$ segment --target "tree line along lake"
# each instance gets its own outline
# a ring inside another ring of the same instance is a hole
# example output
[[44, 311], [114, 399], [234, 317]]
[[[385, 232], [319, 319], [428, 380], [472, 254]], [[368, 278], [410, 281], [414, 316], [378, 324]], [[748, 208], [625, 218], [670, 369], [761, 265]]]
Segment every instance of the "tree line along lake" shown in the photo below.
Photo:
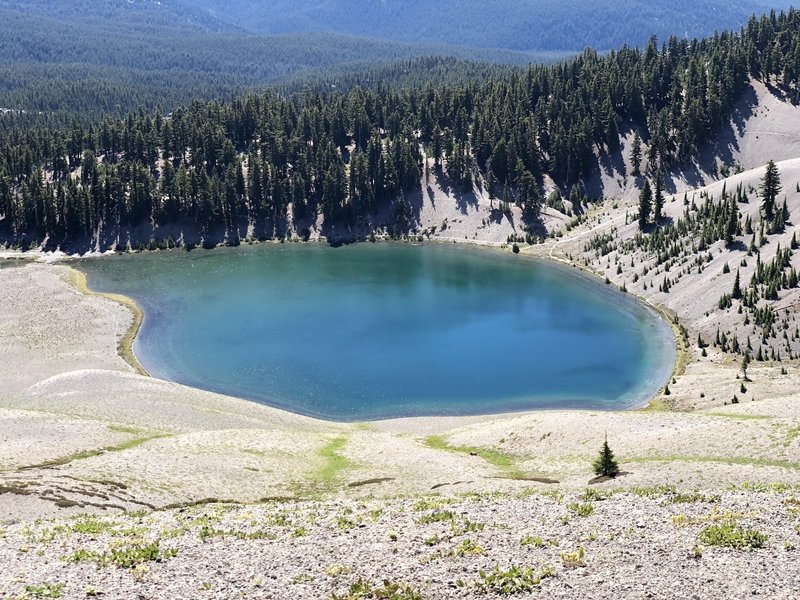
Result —
[[669, 379], [675, 360], [675, 343], [669, 324], [632, 297], [568, 267], [553, 262], [458, 245], [385, 243], [349, 245], [337, 248], [314, 244], [265, 244], [210, 250], [156, 252], [82, 259], [74, 264], [86, 273], [91, 289], [128, 295], [142, 307], [145, 317], [133, 350], [151, 375], [204, 389], [245, 398], [301, 414], [337, 421], [361, 421], [414, 416], [485, 414], [555, 408], [624, 409], [643, 405]]

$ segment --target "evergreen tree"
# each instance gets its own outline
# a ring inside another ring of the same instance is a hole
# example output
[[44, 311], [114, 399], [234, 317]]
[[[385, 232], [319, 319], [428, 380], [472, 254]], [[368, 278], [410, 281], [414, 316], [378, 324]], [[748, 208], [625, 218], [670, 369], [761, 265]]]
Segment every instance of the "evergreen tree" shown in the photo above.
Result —
[[641, 143], [641, 138], [638, 132], [635, 132], [632, 144], [631, 156], [632, 168], [632, 175], [637, 177], [641, 175], [641, 160], [642, 156]]
[[639, 198], [639, 212], [638, 221], [640, 230], [645, 230], [648, 223], [652, 205], [652, 192], [650, 184], [648, 180], [645, 180], [643, 188], [640, 193]]
[[655, 189], [653, 195], [653, 220], [656, 225], [662, 217], [662, 209], [664, 204], [663, 185], [663, 174], [661, 169], [659, 168], [656, 174], [655, 181]]
[[725, 240], [727, 246], [732, 246], [734, 239], [738, 232], [739, 227], [738, 212], [738, 204], [735, 196], [732, 196], [728, 205], [728, 217], [726, 225]]
[[742, 295], [740, 284], [740, 273], [738, 269], [737, 269], [732, 291], [731, 296], [734, 299], [741, 299]]
[[606, 436], [603, 446], [597, 458], [593, 464], [594, 471], [596, 475], [601, 476], [614, 477], [619, 474], [619, 469], [618, 464], [614, 457], [614, 455], [609, 446]]
[[770, 160], [767, 165], [760, 190], [762, 198], [762, 207], [766, 220], [771, 221], [775, 215], [775, 205], [776, 199], [781, 190], [780, 178], [778, 170], [774, 161]]

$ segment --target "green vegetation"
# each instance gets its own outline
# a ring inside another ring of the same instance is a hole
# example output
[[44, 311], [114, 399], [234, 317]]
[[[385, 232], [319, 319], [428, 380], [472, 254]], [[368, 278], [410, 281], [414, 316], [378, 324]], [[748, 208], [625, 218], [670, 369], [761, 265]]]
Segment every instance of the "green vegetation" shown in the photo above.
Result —
[[[95, 123], [107, 116], [121, 116], [132, 110], [154, 110], [158, 106], [167, 111], [197, 99], [230, 99], [249, 90], [260, 91], [268, 84], [284, 86], [291, 93], [310, 89], [348, 89], [359, 83], [364, 88], [391, 80], [402, 85], [472, 81], [495, 71], [495, 67], [474, 60], [525, 65], [541, 60], [533, 53], [449, 47], [440, 43], [402, 44], [385, 40], [359, 38], [320, 32], [266, 36], [244, 32], [197, 10], [191, 2], [119, 2], [115, 0], [79, 0], [54, 4], [45, 0], [10, 0], [0, 5], [0, 105], [23, 112], [11, 112], [5, 117], [19, 123], [70, 125], [75, 119]], [[425, 56], [431, 71], [414, 61]]]
[[498, 451], [478, 447], [464, 446], [453, 446], [449, 444], [444, 436], [436, 435], [425, 437], [425, 444], [429, 447], [435, 449], [476, 456], [483, 459], [512, 479], [523, 479], [527, 477], [527, 474], [516, 466], [517, 458], [511, 455], [502, 453]]
[[347, 438], [343, 437], [336, 437], [319, 450], [319, 456], [323, 459], [324, 463], [322, 467], [316, 473], [314, 479], [323, 483], [328, 484], [332, 483], [340, 476], [342, 472], [352, 467], [350, 461], [344, 456], [340, 452], [347, 443]]
[[800, 470], [800, 463], [793, 462], [775, 459], [748, 457], [727, 457], [707, 456], [665, 455], [663, 456], [633, 457], [625, 459], [629, 462], [637, 462], [641, 463], [650, 462], [680, 462], [713, 463], [732, 465], [742, 465], [760, 467], [777, 467], [794, 470]]
[[[123, 295], [91, 291], [87, 283], [86, 274], [74, 268], [69, 268], [69, 282], [82, 294], [101, 296], [122, 304], [131, 311], [133, 318], [128, 329], [120, 338], [117, 345], [118, 354], [140, 375], [149, 375], [137, 360], [133, 351], [133, 343], [141, 327], [145, 314], [134, 300]], [[142, 432], [135, 428], [123, 428], [112, 425], [108, 427], [116, 431], [137, 434]]]
[[747, 529], [738, 527], [733, 521], [720, 524], [713, 524], [706, 527], [700, 532], [699, 539], [699, 543], [711, 546], [721, 546], [730, 547], [738, 549], [751, 548], [751, 549], [763, 547], [768, 540], [767, 536], [753, 529]]
[[720, 501], [720, 495], [707, 495], [695, 492], [691, 493], [677, 493], [669, 497], [668, 501], [675, 504], [684, 503], [696, 503], [700, 502], [707, 503], [715, 503]]
[[587, 502], [583, 503], [573, 502], [568, 505], [568, 508], [574, 512], [577, 515], [581, 517], [588, 517], [594, 513], [594, 507], [591, 502]]
[[[259, 239], [284, 238], [291, 232], [303, 239], [321, 214], [324, 234], [335, 237], [357, 224], [371, 223], [370, 228], [401, 237], [419, 225], [419, 207], [408, 201], [426, 172], [461, 195], [483, 187], [501, 197], [500, 212], [513, 203], [521, 208], [528, 243], [541, 234], [539, 211], [544, 204], [564, 205], [560, 194], [543, 199], [539, 184], [547, 175], [568, 192], [575, 210], [591, 199], [580, 184], [598, 172], [597, 154], [619, 158], [620, 126], [638, 132], [648, 143], [646, 158], [650, 177], [693, 159], [729, 118], [750, 77], [775, 80], [794, 101], [800, 93], [799, 21], [793, 12], [751, 20], [739, 35], [723, 34], [697, 43], [672, 38], [661, 47], [654, 39], [641, 50], [626, 48], [602, 56], [589, 49], [566, 65], [531, 66], [527, 71], [492, 75], [485, 80], [408, 89], [353, 89], [328, 93], [249, 95], [227, 103], [195, 102], [166, 114], [161, 110], [142, 110], [119, 119], [106, 118], [90, 127], [76, 123], [66, 127], [18, 128], [12, 116], [0, 136], [0, 238], [24, 248], [47, 239], [48, 247], [101, 248], [138, 227], [152, 230], [153, 240], [133, 241], [134, 249], [174, 246], [173, 238], [156, 239], [164, 225], [177, 224], [187, 245], [239, 244], [249, 231]], [[678, 225], [665, 224], [632, 244], [664, 244]], [[724, 239], [729, 218], [704, 235]], [[667, 291], [673, 282], [666, 276], [661, 287]], [[774, 52], [777, 45], [785, 45], [778, 61]], [[237, 56], [238, 67], [251, 68]]]
[[410, 586], [406, 584], [401, 584], [387, 580], [383, 580], [382, 587], [374, 587], [372, 583], [364, 579], [360, 579], [352, 584], [349, 589], [345, 594], [341, 595], [334, 593], [331, 597], [332, 600], [422, 600], [421, 594]]
[[483, 570], [479, 571], [478, 589], [484, 592], [502, 595], [511, 595], [532, 591], [544, 578], [554, 576], [556, 571], [550, 567], [545, 567], [538, 570], [528, 567], [522, 567], [513, 564], [505, 571], [498, 566], [488, 573]]
[[20, 470], [29, 470], [43, 468], [51, 468], [61, 466], [75, 461], [88, 459], [109, 452], [119, 452], [135, 448], [147, 442], [170, 436], [165, 434], [155, 434], [132, 439], [113, 446], [109, 446], [97, 449], [80, 451], [73, 454], [45, 461], [38, 464], [25, 466]]
[[609, 446], [606, 438], [599, 455], [593, 464], [594, 473], [599, 476], [614, 477], [619, 474], [619, 467]]
[[779, 173], [776, 165], [773, 160], [769, 160], [764, 175], [760, 192], [762, 199], [762, 208], [764, 215], [767, 220], [771, 221], [775, 218], [776, 208], [776, 200], [782, 188]]
[[526, 536], [520, 540], [520, 544], [524, 546], [540, 547], [544, 547], [547, 543], [541, 537], [537, 536]]
[[450, 522], [456, 520], [456, 514], [452, 511], [445, 511], [437, 510], [421, 516], [415, 520], [419, 524], [427, 524], [439, 522]]
[[162, 550], [158, 541], [145, 544], [135, 544], [113, 548], [109, 551], [100, 553], [83, 549], [78, 550], [68, 557], [68, 562], [82, 562], [89, 561], [96, 562], [100, 567], [111, 566], [127, 569], [133, 568], [142, 563], [166, 560], [177, 555], [177, 550], [173, 549]]
[[735, 28], [745, 22], [750, 13], [788, 6], [788, 2], [749, 0], [733, 3], [723, 3], [706, 0], [684, 3], [665, 0], [628, 0], [599, 4], [577, 0], [540, 0], [534, 7], [526, 0], [495, 0], [490, 11], [481, 0], [418, 0], [414, 2], [350, 0], [334, 3], [318, 0], [299, 3], [288, 0], [255, 3], [247, 0], [200, 0], [191, 6], [206, 8], [244, 28], [261, 33], [328, 30], [346, 34], [392, 39], [412, 43], [440, 40], [445, 43], [464, 46], [479, 43], [491, 48], [537, 49], [581, 51], [587, 45], [606, 50], [625, 44], [643, 45], [652, 33], [665, 40], [672, 35], [709, 35], [720, 29]]
[[662, 484], [662, 485], [634, 487], [629, 490], [632, 494], [643, 497], [650, 498], [655, 498], [676, 493], [675, 487], [667, 484]]
[[583, 546], [580, 546], [575, 552], [562, 552], [560, 555], [562, 562], [566, 568], [577, 568], [585, 565], [585, 550]]
[[60, 598], [65, 584], [63, 583], [54, 583], [46, 582], [40, 585], [28, 585], [24, 588], [27, 593], [37, 598]]
[[479, 545], [470, 539], [463, 539], [453, 550], [453, 556], [459, 557], [468, 556], [475, 556], [483, 553], [484, 549]]

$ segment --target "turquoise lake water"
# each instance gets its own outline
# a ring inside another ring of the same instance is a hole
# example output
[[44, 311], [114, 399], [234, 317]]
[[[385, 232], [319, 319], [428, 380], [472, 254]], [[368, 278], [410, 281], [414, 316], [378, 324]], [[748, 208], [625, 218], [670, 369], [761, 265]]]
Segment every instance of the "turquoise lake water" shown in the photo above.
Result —
[[144, 323], [133, 348], [142, 365], [154, 376], [205, 389], [246, 398], [299, 413], [338, 421], [359, 421], [408, 416], [482, 414], [549, 408], [622, 409], [642, 405], [667, 381], [675, 361], [674, 341], [669, 325], [631, 297], [562, 265], [503, 253], [450, 245], [358, 244], [336, 248], [310, 244], [268, 244], [215, 250], [175, 251], [80, 260], [77, 266], [86, 272], [91, 289], [124, 294], [136, 300], [145, 312]]

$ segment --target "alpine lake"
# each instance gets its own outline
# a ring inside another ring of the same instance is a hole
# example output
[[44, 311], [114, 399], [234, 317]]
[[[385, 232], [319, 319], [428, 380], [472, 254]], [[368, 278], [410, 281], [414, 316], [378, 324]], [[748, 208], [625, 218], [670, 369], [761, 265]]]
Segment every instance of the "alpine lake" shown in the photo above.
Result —
[[81, 259], [72, 264], [86, 273], [92, 290], [123, 294], [137, 301], [146, 316], [132, 349], [143, 367], [153, 376], [323, 419], [350, 422], [414, 416], [489, 414], [545, 409], [628, 409], [644, 405], [668, 379], [675, 361], [675, 342], [670, 326], [658, 314], [629, 295], [571, 268], [549, 261], [483, 249], [450, 244], [362, 243], [335, 248], [319, 244], [285, 243], [190, 251], [179, 250]]

